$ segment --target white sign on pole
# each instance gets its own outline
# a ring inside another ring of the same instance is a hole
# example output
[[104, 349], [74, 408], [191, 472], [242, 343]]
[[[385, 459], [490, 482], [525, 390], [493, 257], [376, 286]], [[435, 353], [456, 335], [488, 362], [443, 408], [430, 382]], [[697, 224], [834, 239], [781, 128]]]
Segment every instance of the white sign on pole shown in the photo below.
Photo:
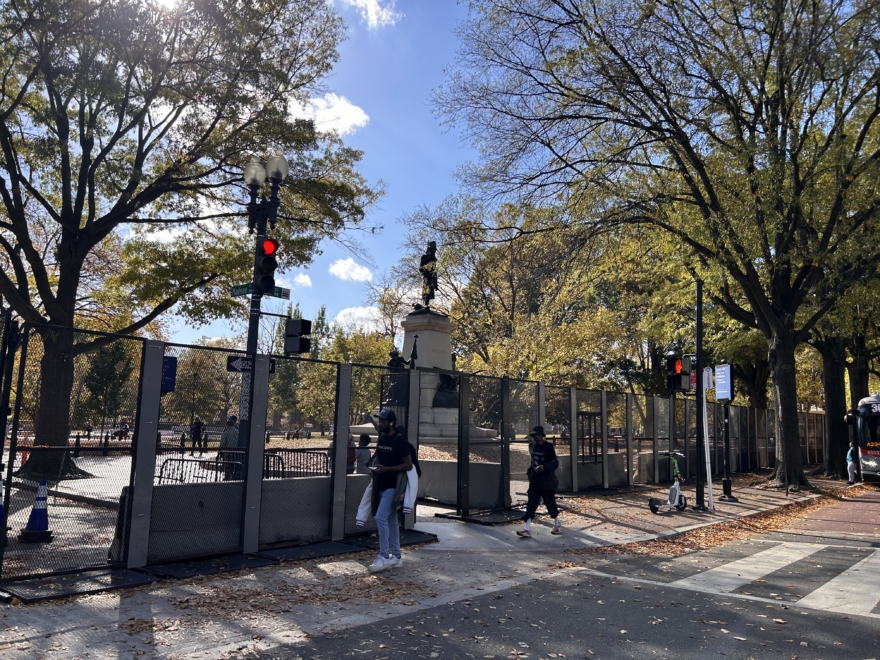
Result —
[[715, 378], [716, 400], [720, 402], [729, 401], [733, 399], [731, 371], [730, 365], [718, 365], [715, 370]]
[[709, 443], [708, 422], [706, 395], [706, 391], [711, 387], [712, 381], [712, 368], [704, 368], [704, 384], [703, 391], [698, 395], [702, 396], [704, 413], [702, 421], [703, 425], [704, 450], [706, 474], [707, 480], [709, 504], [708, 509], [715, 511], [712, 483], [712, 478]]

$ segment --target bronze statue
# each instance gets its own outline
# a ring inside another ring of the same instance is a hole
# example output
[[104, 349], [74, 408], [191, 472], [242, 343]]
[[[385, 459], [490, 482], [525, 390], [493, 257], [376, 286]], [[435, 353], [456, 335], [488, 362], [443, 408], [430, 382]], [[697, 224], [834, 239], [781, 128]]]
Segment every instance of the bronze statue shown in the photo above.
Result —
[[390, 358], [386, 366], [391, 369], [404, 369], [409, 363], [409, 361], [400, 356], [398, 349], [393, 349], [389, 354]]
[[436, 241], [429, 241], [427, 248], [426, 253], [421, 256], [419, 270], [424, 279], [422, 290], [422, 297], [425, 308], [430, 307], [430, 301], [434, 299], [438, 281], [436, 263]]

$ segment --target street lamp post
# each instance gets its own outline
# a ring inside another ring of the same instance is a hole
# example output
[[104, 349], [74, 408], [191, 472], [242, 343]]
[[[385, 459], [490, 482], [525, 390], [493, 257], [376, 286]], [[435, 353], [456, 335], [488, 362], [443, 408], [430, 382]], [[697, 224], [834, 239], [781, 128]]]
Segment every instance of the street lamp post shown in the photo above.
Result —
[[[281, 183], [288, 174], [288, 163], [282, 155], [276, 155], [269, 158], [265, 169], [255, 157], [244, 169], [244, 180], [250, 191], [250, 200], [248, 206], [248, 229], [252, 233], [256, 230], [253, 278], [246, 350], [251, 354], [255, 354], [258, 348], [258, 338], [262, 292], [257, 284], [260, 277], [259, 269], [260, 247], [267, 234], [267, 223], [274, 230], [280, 203], [278, 195]], [[257, 196], [267, 177], [267, 170], [270, 183], [270, 198], [266, 201], [265, 194], [259, 202]]]
[[[276, 155], [268, 158], [265, 169], [255, 156], [244, 168], [243, 177], [249, 189], [250, 199], [247, 206], [249, 233], [256, 233], [254, 248], [254, 263], [246, 350], [251, 362], [251, 369], [242, 372], [241, 392], [239, 406], [239, 447], [247, 448], [250, 432], [250, 411], [253, 383], [252, 376], [256, 361], [263, 289], [259, 286], [260, 272], [261, 247], [267, 236], [267, 225], [274, 229], [280, 204], [278, 194], [281, 183], [288, 174], [288, 163], [282, 155]], [[267, 201], [264, 194], [258, 202], [258, 195], [267, 178], [267, 170], [270, 183], [270, 197]]]

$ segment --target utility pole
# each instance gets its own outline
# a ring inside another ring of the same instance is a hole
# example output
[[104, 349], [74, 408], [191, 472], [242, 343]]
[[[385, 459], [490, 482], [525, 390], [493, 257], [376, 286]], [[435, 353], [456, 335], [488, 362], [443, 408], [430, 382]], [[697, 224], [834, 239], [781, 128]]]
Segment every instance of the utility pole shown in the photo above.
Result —
[[696, 504], [691, 508], [696, 511], [706, 511], [704, 496], [704, 481], [703, 472], [705, 461], [704, 434], [703, 421], [705, 413], [702, 396], [704, 375], [703, 370], [703, 333], [702, 314], [703, 310], [702, 291], [703, 281], [697, 278], [696, 285], [696, 382], [697, 401], [696, 438], [697, 442], [696, 453]]

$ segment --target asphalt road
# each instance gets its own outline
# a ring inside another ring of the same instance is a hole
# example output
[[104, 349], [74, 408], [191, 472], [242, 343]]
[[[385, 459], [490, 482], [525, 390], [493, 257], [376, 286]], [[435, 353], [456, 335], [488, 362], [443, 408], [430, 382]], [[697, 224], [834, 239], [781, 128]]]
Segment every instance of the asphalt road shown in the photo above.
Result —
[[[547, 576], [510, 589], [310, 639], [308, 643], [273, 649], [247, 659], [340, 658], [635, 658], [707, 658], [864, 659], [880, 657], [880, 543], [847, 529], [815, 531], [815, 521], [808, 517], [793, 533], [767, 534], [711, 550], [689, 553], [676, 558], [592, 555], [579, 567], [548, 567], [557, 559], [534, 554], [535, 571]], [[814, 518], [857, 521], [880, 510], [880, 500], [858, 508], [842, 503], [840, 511], [820, 508]]]

